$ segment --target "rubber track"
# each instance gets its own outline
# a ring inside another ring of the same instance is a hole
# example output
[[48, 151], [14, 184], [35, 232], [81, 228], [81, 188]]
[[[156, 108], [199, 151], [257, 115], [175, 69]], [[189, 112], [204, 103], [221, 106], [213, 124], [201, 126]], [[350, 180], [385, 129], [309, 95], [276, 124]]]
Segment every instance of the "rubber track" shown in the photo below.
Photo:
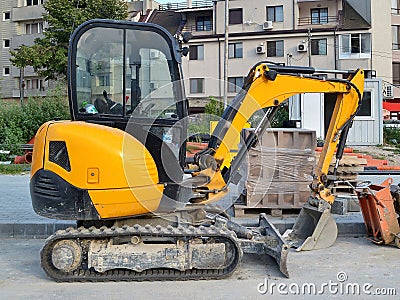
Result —
[[[94, 227], [88, 229], [83, 227], [77, 229], [71, 228], [58, 231], [47, 239], [41, 251], [41, 263], [42, 267], [48, 276], [58, 282], [83, 282], [88, 281], [92, 282], [115, 281], [158, 281], [181, 280], [199, 280], [218, 279], [228, 277], [235, 271], [242, 257], [242, 252], [233, 232], [223, 228], [213, 226], [207, 227], [202, 226], [196, 227], [191, 226], [187, 227], [163, 227], [159, 225], [155, 227], [148, 225], [144, 226], [137, 225], [133, 226], [114, 227], [110, 228], [104, 226], [99, 229]], [[93, 239], [108, 239], [116, 237], [126, 237], [135, 235], [142, 236], [184, 238], [188, 239], [195, 238], [217, 238], [231, 245], [230, 249], [234, 252], [230, 263], [225, 269], [193, 269], [182, 271], [171, 269], [150, 269], [140, 272], [124, 269], [116, 269], [107, 271], [103, 273], [97, 272], [93, 268], [89, 269], [83, 267], [88, 264], [87, 250], [83, 246], [82, 253], [83, 257], [81, 267], [71, 272], [64, 272], [59, 270], [53, 266], [51, 256], [52, 247], [57, 241], [68, 239], [77, 241], [79, 245], [84, 245], [85, 241], [89, 241]]]

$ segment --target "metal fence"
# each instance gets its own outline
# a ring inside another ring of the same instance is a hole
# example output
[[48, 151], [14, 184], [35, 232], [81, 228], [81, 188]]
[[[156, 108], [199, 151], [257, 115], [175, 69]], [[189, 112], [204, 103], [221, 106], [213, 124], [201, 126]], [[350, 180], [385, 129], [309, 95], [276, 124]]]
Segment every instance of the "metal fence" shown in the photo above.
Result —
[[[185, 2], [173, 3], [168, 3], [159, 5], [159, 10], [175, 10], [189, 8], [186, 1]], [[191, 8], [208, 7], [213, 5], [213, 1], [209, 0], [205, 0], [201, 1], [192, 1], [192, 4]]]
[[213, 30], [213, 24], [198, 24], [196, 25], [186, 26], [183, 28], [183, 32], [208, 32]]
[[339, 21], [339, 17], [337, 16], [328, 16], [326, 17], [322, 17], [318, 18], [312, 17], [302, 17], [298, 19], [298, 25], [322, 25], [330, 23], [335, 23]]

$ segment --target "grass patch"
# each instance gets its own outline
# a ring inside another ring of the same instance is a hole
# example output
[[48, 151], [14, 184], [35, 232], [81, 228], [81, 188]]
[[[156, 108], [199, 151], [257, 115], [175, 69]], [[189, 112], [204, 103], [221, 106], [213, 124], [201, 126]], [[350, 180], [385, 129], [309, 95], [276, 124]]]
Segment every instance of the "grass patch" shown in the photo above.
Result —
[[29, 164], [0, 164], [0, 174], [6, 174], [11, 175], [24, 174], [29, 173], [31, 169], [31, 165]]

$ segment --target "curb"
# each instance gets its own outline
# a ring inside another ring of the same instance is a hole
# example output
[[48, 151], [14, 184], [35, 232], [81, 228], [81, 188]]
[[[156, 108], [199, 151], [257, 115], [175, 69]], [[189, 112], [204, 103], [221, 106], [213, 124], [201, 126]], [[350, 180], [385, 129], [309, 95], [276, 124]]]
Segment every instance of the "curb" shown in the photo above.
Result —
[[[366, 229], [363, 218], [361, 212], [356, 212], [343, 215], [337, 215], [333, 214], [333, 217], [337, 225], [338, 229], [338, 236], [355, 236], [366, 235]], [[297, 215], [286, 216], [282, 217], [274, 217], [267, 215], [268, 218], [271, 222], [279, 231], [282, 234], [287, 230], [293, 227], [297, 217]], [[258, 215], [254, 215], [250, 217], [244, 217], [233, 219], [241, 225], [249, 227], [258, 227]]]
[[27, 238], [31, 239], [42, 238], [46, 238], [51, 235], [58, 230], [67, 228], [72, 226], [75, 227], [75, 222], [71, 222], [67, 221], [63, 222], [56, 222], [52, 222], [36, 223], [0, 223], [0, 237], [11, 238]]
[[[40, 222], [31, 222], [23, 223], [19, 222], [9, 223], [0, 223], [0, 237], [4, 238], [26, 238], [31, 239], [42, 238], [46, 238], [58, 230], [70, 227], [76, 227], [76, 223], [73, 221], [56, 221], [49, 219], [49, 222], [44, 221]], [[350, 213], [346, 215], [333, 215], [338, 227], [338, 236], [353, 236], [366, 235], [366, 230], [361, 213]], [[296, 220], [297, 215], [281, 217], [272, 217], [268, 215], [267, 217], [278, 230], [280, 233], [284, 233], [288, 229], [292, 228]], [[248, 215], [250, 216], [232, 219], [236, 222], [241, 225], [249, 227], [257, 227], [259, 215]]]

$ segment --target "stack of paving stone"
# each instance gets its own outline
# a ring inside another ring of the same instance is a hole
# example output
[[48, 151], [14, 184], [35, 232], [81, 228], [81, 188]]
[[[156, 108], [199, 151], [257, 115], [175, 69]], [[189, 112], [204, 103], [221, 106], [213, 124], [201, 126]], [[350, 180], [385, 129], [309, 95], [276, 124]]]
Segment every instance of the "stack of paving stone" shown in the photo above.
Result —
[[[249, 171], [246, 183], [246, 194], [244, 206], [237, 206], [237, 209], [243, 210], [252, 209], [270, 209], [280, 211], [288, 209], [294, 209], [301, 208], [307, 201], [310, 192], [308, 186], [312, 179], [312, 174], [316, 162], [315, 157], [316, 135], [315, 131], [309, 130], [289, 128], [291, 129], [270, 129], [266, 131], [259, 141], [259, 143], [249, 151], [248, 162]], [[247, 136], [249, 130], [243, 136]]]
[[[357, 177], [358, 173], [364, 171], [364, 167], [367, 165], [367, 161], [365, 158], [359, 157], [352, 155], [344, 154], [340, 161], [335, 175], [334, 172], [334, 168], [336, 161], [335, 156], [332, 160], [330, 164], [328, 175], [329, 184], [334, 194], [342, 193], [346, 193], [355, 194], [351, 186], [346, 183], [347, 182], [353, 186], [357, 185]], [[319, 158], [319, 153], [317, 153], [316, 157]]]

